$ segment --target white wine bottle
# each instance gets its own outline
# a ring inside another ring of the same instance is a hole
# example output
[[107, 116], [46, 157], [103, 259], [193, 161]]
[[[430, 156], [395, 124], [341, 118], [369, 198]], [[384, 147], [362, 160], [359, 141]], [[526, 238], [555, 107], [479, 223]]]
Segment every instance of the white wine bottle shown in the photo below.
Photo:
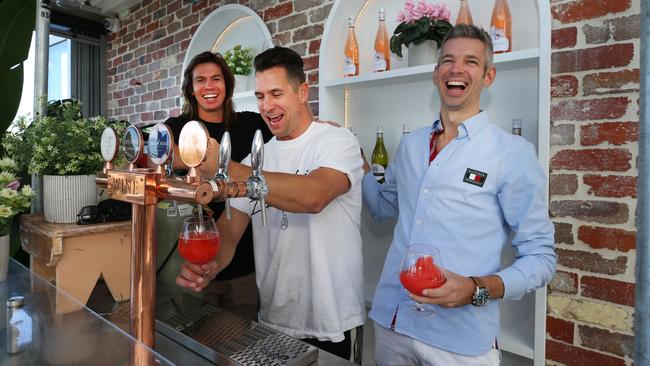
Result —
[[385, 148], [383, 136], [383, 130], [381, 126], [378, 126], [377, 133], [376, 143], [373, 151], [371, 160], [372, 164], [372, 171], [375, 178], [379, 183], [383, 183], [384, 179], [385, 171], [388, 164], [388, 156], [387, 152]]

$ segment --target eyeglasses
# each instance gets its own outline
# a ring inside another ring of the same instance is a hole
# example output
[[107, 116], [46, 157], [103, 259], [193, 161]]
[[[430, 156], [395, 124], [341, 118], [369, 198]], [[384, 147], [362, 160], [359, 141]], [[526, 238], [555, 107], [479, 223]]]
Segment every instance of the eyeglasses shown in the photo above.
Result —
[[104, 218], [99, 213], [97, 206], [86, 206], [82, 207], [77, 215], [77, 224], [81, 225], [88, 224], [94, 224], [104, 222]]

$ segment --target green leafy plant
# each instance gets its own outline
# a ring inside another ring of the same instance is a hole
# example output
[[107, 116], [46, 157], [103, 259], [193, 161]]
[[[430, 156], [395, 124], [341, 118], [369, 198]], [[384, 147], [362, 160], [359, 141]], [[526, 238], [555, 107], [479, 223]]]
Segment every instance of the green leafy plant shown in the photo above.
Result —
[[408, 46], [412, 43], [417, 45], [427, 40], [432, 40], [436, 42], [439, 47], [446, 34], [451, 30], [452, 26], [449, 21], [450, 17], [450, 10], [444, 5], [429, 4], [422, 0], [416, 4], [411, 0], [407, 0], [405, 4], [404, 10], [399, 12], [396, 21], [401, 22], [396, 28], [393, 35], [390, 40], [390, 46], [391, 52], [402, 58], [402, 46]]
[[10, 128], [5, 137], [2, 144], [7, 154], [16, 161], [19, 173], [24, 173], [44, 175], [81, 175], [94, 174], [101, 169], [104, 162], [100, 150], [100, 141], [103, 130], [110, 125], [118, 131], [118, 137], [122, 135], [126, 127], [126, 123], [110, 123], [105, 117], [81, 118], [79, 103], [72, 100], [49, 102], [47, 117], [38, 117], [32, 121], [23, 117], [19, 118]]
[[253, 56], [252, 49], [247, 47], [243, 47], [240, 45], [236, 45], [231, 49], [226, 52], [224, 56], [226, 62], [232, 71], [236, 75], [247, 75], [251, 72]]
[[16, 163], [11, 158], [2, 158], [0, 161], [0, 236], [8, 235], [10, 233], [14, 219], [19, 214], [28, 210], [31, 204], [31, 200], [35, 195], [30, 186], [26, 185], [22, 186], [15, 174], [17, 167]]

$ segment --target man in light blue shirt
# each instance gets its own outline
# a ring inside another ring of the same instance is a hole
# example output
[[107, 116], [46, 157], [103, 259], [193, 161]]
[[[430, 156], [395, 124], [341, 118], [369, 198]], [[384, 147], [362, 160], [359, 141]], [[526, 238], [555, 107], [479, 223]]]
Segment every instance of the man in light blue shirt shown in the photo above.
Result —
[[[490, 123], [486, 112], [480, 110], [480, 96], [482, 89], [491, 85], [496, 75], [492, 62], [492, 46], [488, 33], [474, 26], [460, 25], [452, 29], [440, 47], [438, 63], [432, 78], [441, 100], [440, 118], [431, 126], [419, 129], [402, 138], [394, 159], [386, 171], [384, 184], [377, 184], [366, 163], [363, 184], [364, 201], [376, 220], [398, 217], [394, 235], [374, 298], [370, 316], [374, 320], [376, 333], [375, 358], [379, 365], [429, 364], [434, 365], [499, 365], [499, 353], [494, 343], [499, 331], [499, 311], [496, 299], [517, 299], [549, 282], [555, 270], [554, 229], [548, 217], [545, 175], [537, 160], [534, 147], [523, 138], [508, 133]], [[399, 280], [400, 264], [408, 244], [426, 244], [437, 247], [440, 251], [447, 281], [440, 288], [424, 290], [422, 296], [406, 293]], [[434, 305], [435, 317], [424, 317], [403, 303], [412, 299]], [[501, 252], [510, 240], [517, 253], [515, 262], [507, 268], [501, 268]]]

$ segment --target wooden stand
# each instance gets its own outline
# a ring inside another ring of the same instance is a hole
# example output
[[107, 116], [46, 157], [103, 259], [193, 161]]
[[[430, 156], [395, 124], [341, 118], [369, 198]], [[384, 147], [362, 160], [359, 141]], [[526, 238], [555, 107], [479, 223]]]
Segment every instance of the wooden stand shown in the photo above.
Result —
[[71, 301], [61, 294], [57, 292], [56, 307], [57, 314], [64, 314], [79, 310], [86, 303], [100, 276], [103, 277], [114, 299], [118, 302], [128, 300], [130, 291], [131, 221], [89, 225], [46, 223], [42, 215], [23, 215], [21, 219], [20, 232], [22, 248], [30, 254], [30, 264], [33, 272], [51, 282], [55, 282], [58, 288], [75, 298], [79, 303]]

